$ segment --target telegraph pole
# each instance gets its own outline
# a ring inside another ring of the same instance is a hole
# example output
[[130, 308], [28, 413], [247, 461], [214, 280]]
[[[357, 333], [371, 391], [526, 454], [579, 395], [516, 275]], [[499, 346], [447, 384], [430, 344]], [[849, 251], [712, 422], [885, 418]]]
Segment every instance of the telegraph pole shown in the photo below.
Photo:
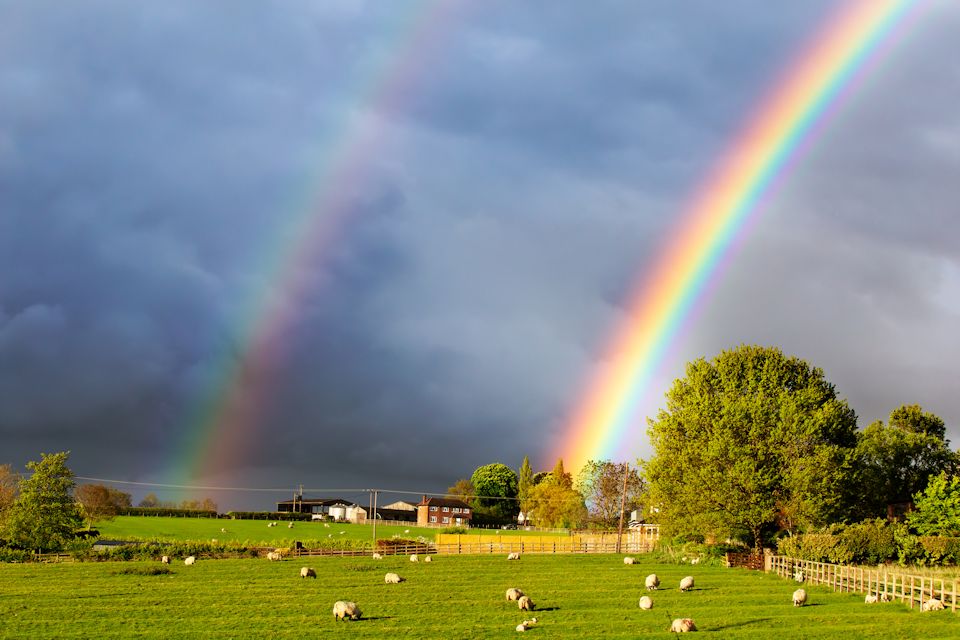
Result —
[[372, 491], [373, 508], [372, 509], [373, 524], [372, 529], [373, 544], [374, 548], [373, 551], [376, 552], [376, 538], [377, 540], [376, 531], [377, 521], [376, 514], [378, 494], [378, 490], [374, 489]]
[[629, 471], [629, 463], [624, 463], [624, 476], [623, 489], [621, 497], [620, 511], [620, 515], [617, 540], [616, 549], [616, 553], [621, 553], [621, 541], [623, 529], [625, 510], [625, 501], [627, 489], [627, 483]]

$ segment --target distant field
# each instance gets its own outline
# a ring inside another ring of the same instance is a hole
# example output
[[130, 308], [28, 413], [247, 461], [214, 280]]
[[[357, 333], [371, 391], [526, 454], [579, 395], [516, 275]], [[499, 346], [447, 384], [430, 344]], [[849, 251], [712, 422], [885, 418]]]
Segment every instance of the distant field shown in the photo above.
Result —
[[[642, 564], [626, 567], [616, 555], [526, 555], [518, 562], [509, 562], [498, 556], [437, 556], [432, 563], [411, 563], [404, 558], [314, 558], [309, 561], [321, 577], [304, 581], [297, 576], [302, 560], [201, 560], [192, 568], [176, 562], [168, 575], [144, 575], [163, 566], [155, 562], [120, 562], [0, 565], [0, 638], [297, 638], [334, 635], [362, 638], [514, 638], [514, 627], [525, 618], [513, 603], [504, 601], [504, 590], [515, 585], [531, 595], [538, 608], [539, 625], [528, 632], [544, 638], [671, 638], [666, 631], [671, 617], [692, 617], [703, 634], [726, 639], [943, 639], [960, 637], [960, 617], [947, 611], [921, 614], [897, 603], [864, 605], [862, 596], [834, 593], [823, 587], [808, 587], [810, 606], [793, 608], [790, 595], [797, 585], [771, 575], [737, 569]], [[365, 615], [360, 622], [336, 623], [330, 612], [336, 599], [355, 599]], [[637, 607], [645, 575], [658, 572], [665, 588], [652, 594], [655, 609], [644, 612]], [[687, 573], [696, 576], [696, 590], [682, 594], [675, 587]], [[401, 585], [384, 585], [383, 575], [394, 570], [409, 580]]]
[[[360, 525], [345, 523], [330, 523], [328, 528], [319, 522], [296, 522], [291, 530], [283, 521], [275, 527], [268, 527], [265, 520], [238, 520], [195, 518], [121, 516], [111, 520], [98, 523], [96, 527], [106, 539], [141, 539], [171, 541], [200, 540], [216, 539], [222, 542], [234, 541], [266, 546], [284, 546], [287, 542], [331, 539], [372, 540], [372, 524]], [[439, 529], [410, 526], [391, 526], [377, 525], [377, 538], [389, 538], [395, 535], [405, 538], [414, 539], [421, 536], [433, 541]], [[503, 531], [503, 535], [566, 535], [512, 530]], [[498, 535], [498, 531], [476, 529], [469, 532]]]

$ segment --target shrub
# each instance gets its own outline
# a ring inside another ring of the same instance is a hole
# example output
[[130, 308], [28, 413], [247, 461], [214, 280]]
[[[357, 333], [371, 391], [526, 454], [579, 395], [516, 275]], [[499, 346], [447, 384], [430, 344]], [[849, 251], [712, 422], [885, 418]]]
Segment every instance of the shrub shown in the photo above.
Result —
[[212, 510], [198, 510], [188, 509], [166, 508], [132, 507], [128, 507], [118, 511], [118, 515], [141, 516], [160, 516], [183, 517], [212, 518], [218, 518], [217, 512]]
[[881, 519], [875, 519], [853, 524], [846, 527], [839, 533], [842, 542], [850, 552], [852, 562], [858, 563], [875, 564], [886, 562], [898, 558], [897, 547], [893, 525], [888, 521]]
[[442, 529], [440, 533], [449, 534], [467, 534], [469, 530], [465, 527], [461, 526], [453, 526], [455, 527], [450, 527]]
[[249, 519], [266, 520], [289, 521], [308, 521], [312, 520], [312, 513], [288, 512], [279, 512], [261, 511], [257, 512], [245, 511], [231, 511], [224, 514], [232, 519]]
[[29, 562], [32, 558], [32, 554], [30, 551], [21, 549], [15, 549], [8, 547], [0, 547], [0, 562]]

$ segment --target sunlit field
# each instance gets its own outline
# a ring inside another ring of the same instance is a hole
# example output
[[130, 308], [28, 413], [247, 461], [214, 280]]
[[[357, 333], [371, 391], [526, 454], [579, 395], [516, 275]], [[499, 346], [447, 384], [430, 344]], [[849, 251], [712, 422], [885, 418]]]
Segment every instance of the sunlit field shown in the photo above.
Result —
[[[0, 566], [0, 638], [297, 638], [332, 635], [368, 638], [514, 638], [516, 625], [530, 617], [504, 598], [505, 589], [518, 586], [530, 595], [537, 606], [538, 624], [527, 632], [543, 638], [667, 638], [670, 618], [691, 617], [702, 633], [726, 639], [797, 638], [947, 639], [960, 637], [960, 617], [950, 612], [921, 613], [898, 603], [864, 605], [862, 595], [834, 593], [823, 587], [809, 587], [809, 606], [794, 608], [790, 598], [796, 584], [771, 575], [739, 569], [646, 564], [628, 566], [616, 555], [525, 555], [516, 563], [499, 556], [434, 556], [432, 563], [411, 563], [406, 557], [390, 556], [385, 559], [322, 557], [271, 562], [264, 560], [201, 560], [191, 568], [178, 561], [168, 568], [157, 562], [115, 562], [44, 564], [7, 564]], [[337, 599], [356, 600], [364, 615], [359, 622], [335, 622], [331, 612]], [[652, 593], [654, 608], [648, 612], [637, 608], [645, 576], [653, 571], [661, 577], [663, 589]], [[696, 577], [696, 589], [682, 594], [676, 587], [685, 574]], [[384, 573], [394, 571], [408, 580], [400, 585], [384, 585]], [[304, 564], [316, 568], [318, 579], [300, 579], [299, 570]]]

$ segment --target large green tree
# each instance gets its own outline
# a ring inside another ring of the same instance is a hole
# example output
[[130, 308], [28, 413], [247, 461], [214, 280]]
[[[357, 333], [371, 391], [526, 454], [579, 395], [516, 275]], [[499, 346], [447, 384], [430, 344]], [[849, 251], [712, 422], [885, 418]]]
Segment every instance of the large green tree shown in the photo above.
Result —
[[903, 405], [892, 412], [886, 425], [881, 421], [873, 422], [858, 435], [855, 470], [857, 480], [854, 507], [851, 517], [856, 520], [887, 515], [888, 504], [909, 503], [913, 496], [925, 488], [931, 478], [942, 472], [953, 473], [960, 471], [957, 454], [951, 450], [945, 435], [945, 422], [932, 413], [924, 412], [919, 405]]
[[[586, 501], [591, 522], [596, 525], [611, 527], [618, 525], [622, 503], [627, 512], [637, 508], [645, 491], [645, 484], [636, 467], [631, 468], [628, 463], [615, 463], [605, 460], [589, 460], [583, 467], [578, 475], [576, 488]], [[626, 494], [624, 494], [624, 482], [626, 478]]]
[[527, 513], [535, 524], [542, 527], [581, 527], [585, 522], [588, 516], [583, 496], [573, 488], [570, 474], [564, 472], [562, 460], [558, 460], [553, 472], [549, 473], [538, 483], [531, 488], [526, 501]]
[[685, 377], [675, 381], [666, 395], [667, 406], [649, 421], [648, 433], [655, 453], [645, 466], [652, 502], [659, 510], [659, 518], [666, 532], [722, 536], [746, 534], [759, 549], [764, 532], [778, 526], [791, 530], [824, 524], [844, 513], [849, 477], [846, 466], [856, 442], [856, 415], [818, 369], [775, 348], [746, 345], [721, 353], [709, 361], [702, 358], [688, 364]]
[[919, 493], [915, 497], [915, 509], [907, 515], [908, 523], [922, 535], [948, 536], [953, 537], [960, 536], [960, 476], [951, 476], [944, 472], [932, 477], [924, 491]]
[[516, 516], [519, 509], [516, 499], [518, 495], [518, 481], [517, 474], [509, 467], [499, 462], [482, 466], [476, 469], [472, 475], [471, 480], [477, 495], [476, 508], [496, 518], [507, 519]]
[[73, 538], [83, 522], [79, 508], [71, 494], [74, 485], [73, 472], [67, 467], [68, 451], [52, 454], [41, 454], [41, 462], [28, 462], [26, 466], [32, 473], [20, 480], [19, 495], [9, 510], [5, 525], [5, 537], [12, 543], [23, 548], [41, 551], [55, 551], [61, 549], [66, 542]]

